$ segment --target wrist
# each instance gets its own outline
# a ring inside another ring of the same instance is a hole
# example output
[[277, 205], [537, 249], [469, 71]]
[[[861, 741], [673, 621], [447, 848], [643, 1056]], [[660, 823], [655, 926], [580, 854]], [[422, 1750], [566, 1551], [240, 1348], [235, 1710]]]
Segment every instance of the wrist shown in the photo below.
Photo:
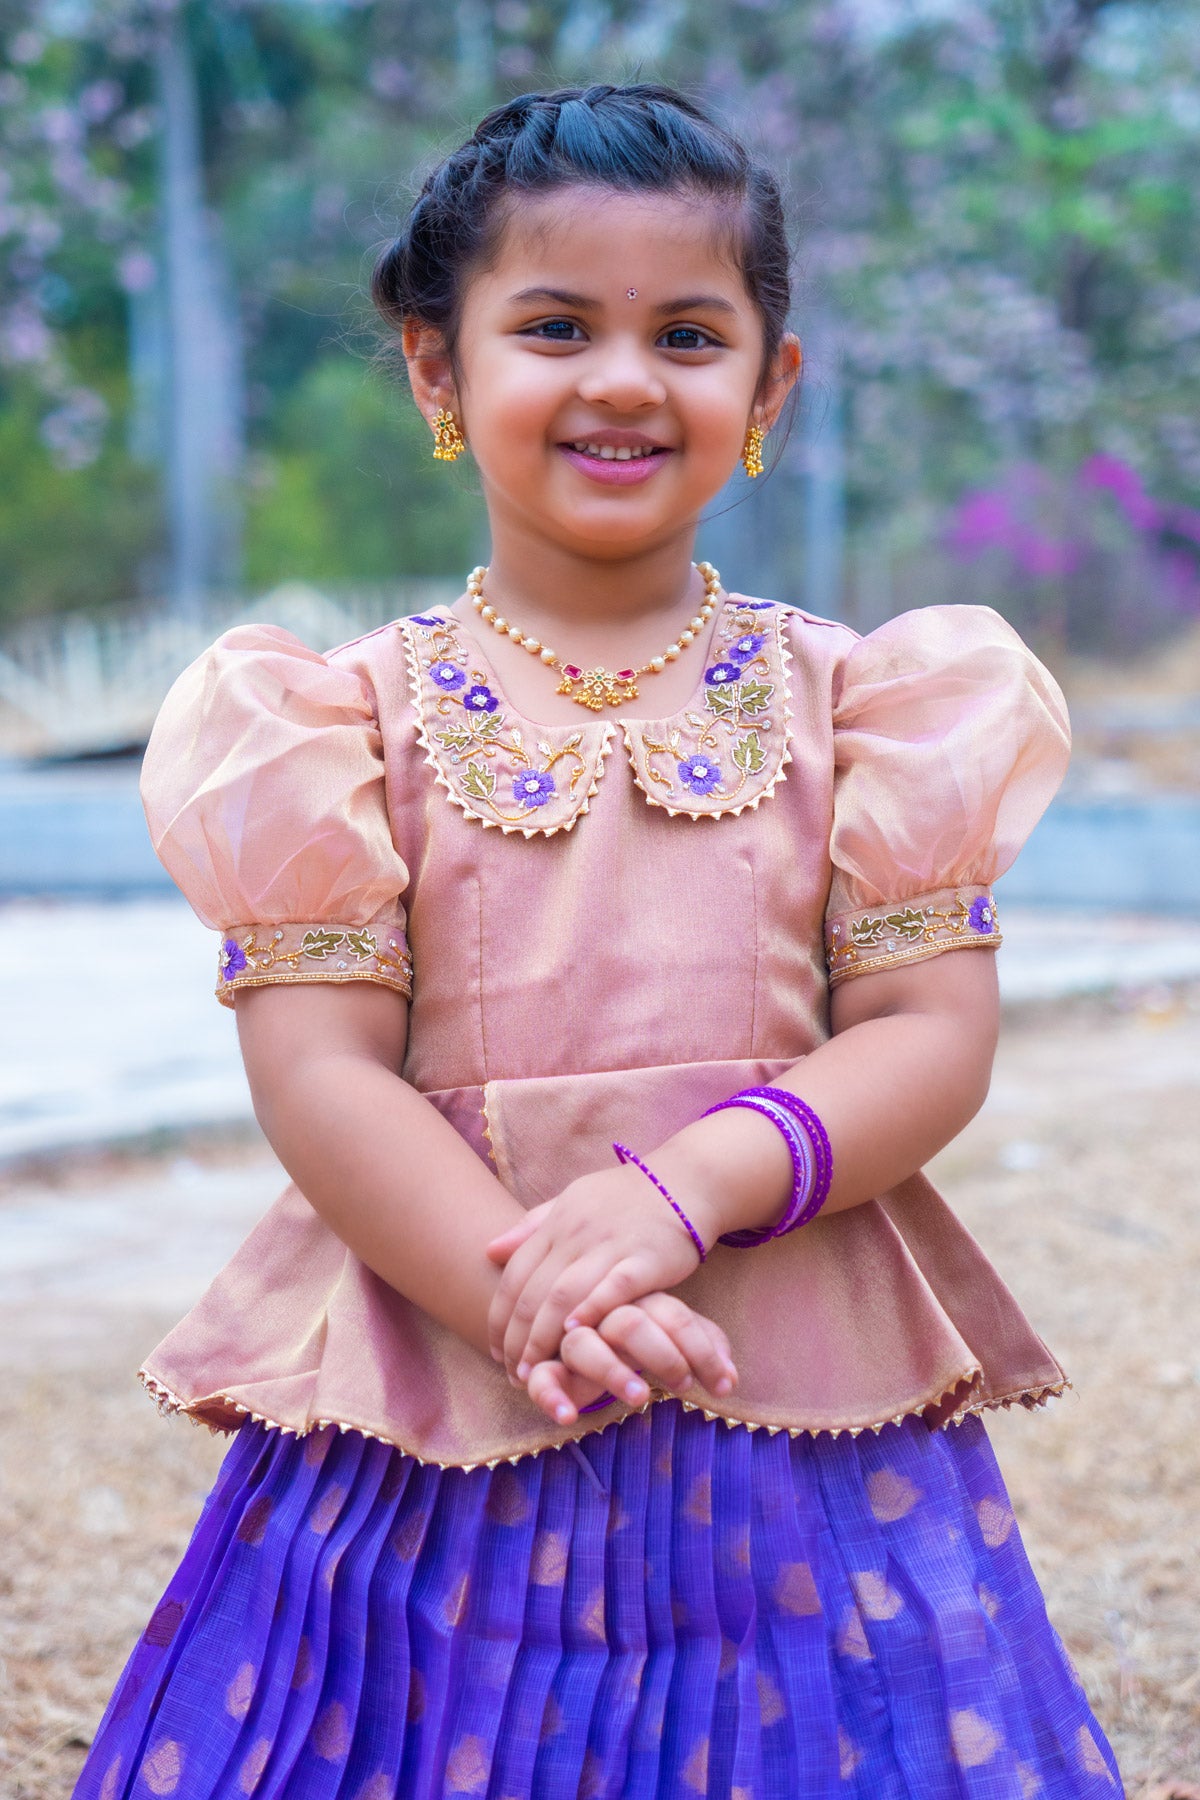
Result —
[[791, 1193], [793, 1174], [788, 1148], [769, 1118], [739, 1107], [695, 1121], [664, 1142], [652, 1155], [655, 1171], [681, 1202], [709, 1250], [727, 1232], [771, 1226], [781, 1217]]

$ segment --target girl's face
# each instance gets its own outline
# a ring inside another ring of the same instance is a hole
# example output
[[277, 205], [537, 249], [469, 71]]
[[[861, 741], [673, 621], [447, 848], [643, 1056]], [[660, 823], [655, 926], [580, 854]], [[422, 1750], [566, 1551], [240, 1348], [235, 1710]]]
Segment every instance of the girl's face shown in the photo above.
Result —
[[615, 559], [653, 549], [694, 528], [700, 513], [727, 480], [743, 449], [749, 423], [772, 424], [799, 370], [799, 345], [789, 336], [763, 378], [763, 325], [725, 241], [722, 219], [710, 202], [684, 195], [631, 195], [596, 187], [574, 187], [519, 201], [506, 221], [494, 262], [472, 278], [465, 294], [454, 376], [420, 327], [406, 341], [416, 394], [428, 418], [439, 404], [453, 407], [480, 471], [494, 536], [508, 528], [590, 558]]

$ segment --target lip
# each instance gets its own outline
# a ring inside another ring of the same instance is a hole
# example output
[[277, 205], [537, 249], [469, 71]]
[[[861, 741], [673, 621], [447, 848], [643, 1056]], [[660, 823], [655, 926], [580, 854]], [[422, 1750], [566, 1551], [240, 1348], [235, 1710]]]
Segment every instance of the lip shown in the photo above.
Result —
[[[657, 454], [623, 461], [599, 459], [574, 450], [570, 444], [560, 444], [558, 448], [568, 462], [589, 479], [603, 485], [638, 485], [652, 478], [656, 471], [668, 461], [672, 451], [662, 448]], [[587, 441], [603, 444], [614, 440], [596, 435]], [[623, 441], [627, 444], [647, 442], [644, 438], [631, 440], [627, 435]]]

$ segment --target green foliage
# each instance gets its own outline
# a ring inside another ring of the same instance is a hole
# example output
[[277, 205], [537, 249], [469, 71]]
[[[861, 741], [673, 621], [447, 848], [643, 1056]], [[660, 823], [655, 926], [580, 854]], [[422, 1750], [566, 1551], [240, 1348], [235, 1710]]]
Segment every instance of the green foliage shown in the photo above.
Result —
[[293, 576], [315, 582], [354, 579], [381, 582], [401, 575], [461, 575], [475, 563], [483, 547], [484, 517], [467, 462], [452, 467], [433, 461], [431, 433], [396, 378], [370, 368], [343, 349], [332, 349], [313, 364], [263, 432], [270, 446], [255, 455], [246, 526], [246, 574], [251, 587], [262, 587]]

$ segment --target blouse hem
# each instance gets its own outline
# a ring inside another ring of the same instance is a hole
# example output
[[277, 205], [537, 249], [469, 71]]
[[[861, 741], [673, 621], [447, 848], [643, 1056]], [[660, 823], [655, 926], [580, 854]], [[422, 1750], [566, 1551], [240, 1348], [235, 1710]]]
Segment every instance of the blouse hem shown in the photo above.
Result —
[[[421, 1465], [470, 1472], [478, 1468], [494, 1469], [503, 1463], [515, 1465], [524, 1458], [564, 1448], [667, 1400], [674, 1400], [686, 1411], [700, 1411], [709, 1422], [721, 1421], [728, 1429], [765, 1430], [770, 1437], [785, 1431], [790, 1438], [846, 1435], [855, 1438], [869, 1431], [877, 1436], [887, 1425], [899, 1425], [908, 1417], [921, 1417], [934, 1429], [942, 1429], [989, 1410], [1006, 1410], [1017, 1403], [1032, 1411], [1073, 1387], [1064, 1373], [1055, 1381], [1020, 1386], [1002, 1395], [977, 1394], [983, 1371], [976, 1365], [940, 1390], [878, 1420], [846, 1425], [792, 1425], [734, 1417], [663, 1390], [638, 1408], [614, 1401], [622, 1408], [618, 1417], [596, 1422], [558, 1441], [470, 1462], [424, 1456], [387, 1433], [351, 1420], [321, 1417], [297, 1427], [247, 1406], [230, 1395], [218, 1394], [201, 1401], [186, 1401], [142, 1367], [137, 1376], [162, 1415], [184, 1414], [213, 1433], [234, 1433], [247, 1419], [298, 1438], [332, 1427], [388, 1444]], [[218, 1407], [242, 1415], [236, 1425], [205, 1418], [205, 1410]], [[947, 1406], [965, 1385], [969, 1394], [961, 1404]]]

